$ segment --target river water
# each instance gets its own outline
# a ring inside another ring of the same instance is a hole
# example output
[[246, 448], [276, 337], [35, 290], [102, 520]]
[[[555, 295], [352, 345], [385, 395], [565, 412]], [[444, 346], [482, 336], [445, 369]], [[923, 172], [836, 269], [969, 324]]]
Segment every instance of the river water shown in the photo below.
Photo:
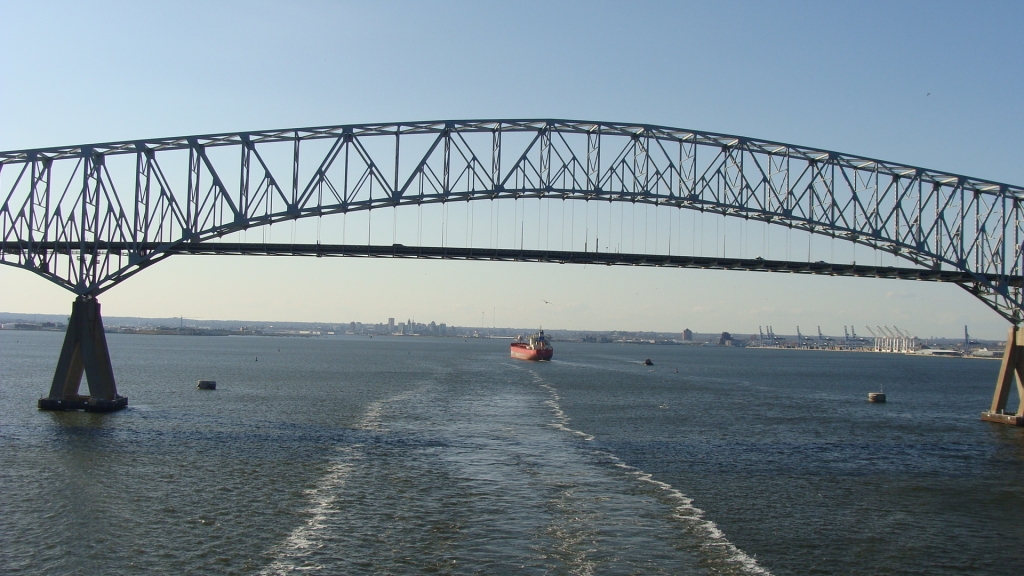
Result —
[[[1008, 574], [1017, 573], [1024, 553], [1024, 430], [978, 420], [990, 401], [999, 362], [873, 354], [667, 346], [557, 343], [554, 362], [532, 363], [508, 359], [508, 341], [416, 338], [288, 338], [107, 335], [120, 392], [130, 398], [129, 409], [110, 415], [38, 412], [34, 401], [48, 390], [62, 334], [0, 331], [0, 571], [16, 574], [354, 574]], [[868, 404], [866, 394], [883, 388], [889, 403]], [[196, 379], [217, 379], [217, 391], [197, 391]]]

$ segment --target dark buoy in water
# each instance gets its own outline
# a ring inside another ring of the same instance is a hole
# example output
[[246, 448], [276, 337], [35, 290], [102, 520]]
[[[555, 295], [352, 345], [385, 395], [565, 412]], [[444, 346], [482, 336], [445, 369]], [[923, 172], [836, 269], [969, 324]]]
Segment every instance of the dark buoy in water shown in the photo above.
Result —
[[216, 390], [216, 381], [210, 380], [198, 380], [197, 389], [202, 390]]
[[647, 358], [643, 363], [643, 365], [648, 366], [652, 366], [653, 364], [653, 363], [650, 358]]
[[255, 359], [256, 362], [258, 362], [258, 355]]

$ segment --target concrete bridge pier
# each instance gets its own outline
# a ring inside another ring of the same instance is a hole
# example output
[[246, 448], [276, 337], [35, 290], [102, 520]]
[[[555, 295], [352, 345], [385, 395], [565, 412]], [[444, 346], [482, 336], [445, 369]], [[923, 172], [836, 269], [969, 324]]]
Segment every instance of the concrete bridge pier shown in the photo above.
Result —
[[[1010, 328], [994, 395], [990, 410], [981, 414], [981, 420], [1024, 426], [1024, 370], [1024, 331], [1019, 326], [1015, 325]], [[1019, 404], [1016, 412], [1006, 412], [1011, 386], [1010, 381], [1015, 379]]]
[[[83, 410], [91, 412], [111, 412], [127, 407], [127, 398], [118, 395], [111, 365], [98, 301], [92, 296], [79, 296], [74, 302], [71, 316], [49, 395], [38, 400], [38, 408], [42, 410]], [[79, 390], [84, 372], [88, 382], [89, 395], [80, 395]]]

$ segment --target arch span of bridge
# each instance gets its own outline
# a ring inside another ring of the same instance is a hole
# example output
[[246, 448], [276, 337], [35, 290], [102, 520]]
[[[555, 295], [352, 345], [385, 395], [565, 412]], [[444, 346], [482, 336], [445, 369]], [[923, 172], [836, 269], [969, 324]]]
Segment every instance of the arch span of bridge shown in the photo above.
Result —
[[[192, 136], [0, 152], [0, 263], [27, 269], [77, 294], [84, 321], [72, 321], [50, 395], [70, 398], [84, 368], [91, 384], [109, 372], [104, 342], [96, 297], [139, 271], [176, 253], [349, 255], [539, 261], [695, 267], [954, 281], [1012, 323], [1011, 343], [1024, 310], [1022, 270], [1024, 239], [1024, 188], [920, 167], [751, 138], [642, 124], [541, 119], [444, 121], [350, 125]], [[495, 247], [322, 244], [270, 244], [259, 242], [215, 242], [253, 228], [306, 218], [463, 201], [537, 198], [638, 204], [692, 210], [778, 225], [891, 253], [906, 266], [882, 267], [819, 261], [815, 263], [600, 250], [531, 250]]]

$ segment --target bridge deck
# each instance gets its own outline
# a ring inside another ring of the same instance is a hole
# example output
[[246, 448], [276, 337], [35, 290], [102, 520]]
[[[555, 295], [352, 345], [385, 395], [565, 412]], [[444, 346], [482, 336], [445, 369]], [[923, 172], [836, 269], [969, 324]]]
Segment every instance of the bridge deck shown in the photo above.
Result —
[[[802, 274], [962, 283], [999, 280], [1013, 286], [1024, 286], [1024, 276], [1017, 275], [998, 278], [990, 274], [975, 274], [954, 270], [939, 270], [922, 268], [775, 260], [717, 257], [623, 253], [451, 247], [434, 247], [395, 245], [346, 245], [301, 243], [240, 243], [210, 241], [198, 243], [182, 243], [170, 246], [153, 243], [99, 242], [82, 244], [87, 251], [98, 250], [116, 252], [142, 251], [146, 253], [159, 248], [173, 254], [212, 255], [249, 255], [339, 257], [373, 257], [492, 261], [538, 262], [603, 265], [664, 267], [793, 273]], [[35, 243], [32, 250], [68, 251], [67, 244]], [[0, 252], [17, 253], [28, 248], [0, 242]]]

